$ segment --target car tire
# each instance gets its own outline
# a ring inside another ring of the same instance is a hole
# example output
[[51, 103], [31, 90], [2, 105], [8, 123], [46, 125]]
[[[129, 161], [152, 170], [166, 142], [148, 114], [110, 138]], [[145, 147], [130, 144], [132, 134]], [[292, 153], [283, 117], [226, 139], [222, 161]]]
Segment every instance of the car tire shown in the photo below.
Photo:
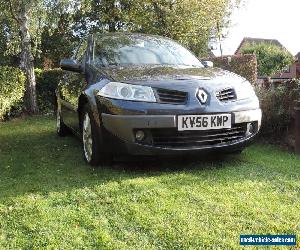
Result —
[[68, 135], [69, 131], [68, 127], [64, 124], [61, 114], [60, 110], [57, 107], [56, 112], [56, 123], [57, 133], [60, 137], [64, 137], [64, 136]]
[[110, 153], [101, 152], [101, 145], [100, 136], [97, 127], [96, 123], [93, 118], [92, 113], [88, 105], [86, 105], [83, 109], [81, 115], [82, 145], [84, 158], [87, 163], [92, 166], [107, 166], [111, 165], [112, 161], [112, 157]]

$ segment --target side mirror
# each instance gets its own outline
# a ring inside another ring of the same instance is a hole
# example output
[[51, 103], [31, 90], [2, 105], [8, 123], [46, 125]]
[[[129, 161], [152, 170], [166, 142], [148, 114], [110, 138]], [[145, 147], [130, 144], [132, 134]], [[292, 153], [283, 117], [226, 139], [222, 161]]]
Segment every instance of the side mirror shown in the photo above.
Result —
[[60, 65], [61, 69], [69, 71], [77, 72], [81, 72], [82, 71], [80, 63], [79, 65], [76, 60], [70, 59], [63, 59], [62, 61], [61, 59]]
[[203, 64], [205, 68], [209, 68], [214, 66], [213, 62], [211, 61], [202, 61], [202, 65]]

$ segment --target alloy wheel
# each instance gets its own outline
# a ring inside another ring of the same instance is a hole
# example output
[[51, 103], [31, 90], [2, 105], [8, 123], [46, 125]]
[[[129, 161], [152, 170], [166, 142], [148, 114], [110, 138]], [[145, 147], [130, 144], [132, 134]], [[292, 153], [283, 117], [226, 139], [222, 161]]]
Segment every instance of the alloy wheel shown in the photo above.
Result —
[[57, 108], [56, 121], [57, 131], [59, 134], [61, 127], [61, 118], [59, 110]]
[[92, 150], [93, 144], [92, 134], [91, 121], [89, 116], [87, 112], [84, 117], [83, 124], [83, 141], [84, 153], [87, 161], [90, 162], [92, 158], [93, 148]]

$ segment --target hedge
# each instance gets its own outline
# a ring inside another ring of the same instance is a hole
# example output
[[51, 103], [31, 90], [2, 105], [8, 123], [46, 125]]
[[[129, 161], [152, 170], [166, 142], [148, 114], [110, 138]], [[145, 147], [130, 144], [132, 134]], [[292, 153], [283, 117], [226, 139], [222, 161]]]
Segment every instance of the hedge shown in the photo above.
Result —
[[215, 66], [235, 73], [244, 77], [252, 83], [252, 84], [256, 84], [257, 78], [257, 60], [255, 55], [253, 54], [247, 54], [245, 55], [238, 55], [219, 57], [202, 58], [201, 60], [208, 60], [213, 62]]
[[26, 78], [20, 69], [11, 67], [4, 66], [0, 68], [0, 120], [4, 120], [5, 116], [10, 116], [10, 112], [14, 109], [21, 109], [22, 102], [25, 91], [25, 82]]
[[269, 139], [279, 139], [286, 136], [289, 131], [294, 125], [294, 114], [295, 102], [300, 99], [300, 84], [299, 80], [292, 80], [282, 84], [278, 85], [274, 85], [268, 88], [264, 87], [257, 87], [256, 91], [258, 96], [260, 100], [260, 104], [263, 112], [262, 126], [261, 130], [261, 134], [264, 138]]
[[63, 71], [60, 69], [55, 69], [47, 70], [35, 69], [37, 85], [37, 100], [40, 112], [44, 113], [48, 113], [53, 112], [55, 106], [55, 102], [56, 98], [55, 95], [55, 91], [63, 75]]

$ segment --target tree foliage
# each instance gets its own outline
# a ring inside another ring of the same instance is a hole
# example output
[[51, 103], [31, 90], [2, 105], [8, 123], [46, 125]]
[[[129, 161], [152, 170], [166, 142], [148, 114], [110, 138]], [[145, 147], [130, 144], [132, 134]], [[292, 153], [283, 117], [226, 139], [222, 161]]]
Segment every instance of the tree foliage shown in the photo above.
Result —
[[[224, 27], [228, 26], [228, 18], [233, 7], [233, 3], [239, 3], [241, 0], [210, 0], [212, 1], [201, 0], [92, 0], [69, 1], [65, 0], [9, 0], [17, 3], [27, 1], [31, 5], [29, 28], [31, 36], [31, 49], [35, 60], [35, 64], [39, 67], [57, 67], [60, 59], [69, 56], [72, 52], [72, 47], [77, 43], [80, 38], [85, 37], [92, 32], [121, 32], [126, 31], [156, 34], [172, 38], [184, 44], [198, 55], [206, 56], [207, 50], [207, 45], [212, 31], [216, 29], [217, 25]], [[11, 56], [18, 56], [21, 50], [18, 28], [12, 20], [11, 15], [6, 12], [0, 13], [0, 32], [9, 29], [4, 37], [5, 41], [0, 41], [0, 50]], [[5, 19], [7, 24], [1, 26], [1, 18]], [[6, 7], [8, 9], [8, 1], [1, 0]]]
[[36, 8], [37, 10], [40, 3], [38, 0], [8, 0], [4, 2], [2, 0], [0, 3], [7, 7], [7, 11], [3, 12], [10, 20], [14, 21], [11, 23], [15, 24], [16, 28], [20, 36], [20, 46], [21, 50], [20, 57], [20, 67], [25, 74], [26, 78], [26, 91], [25, 93], [26, 97], [25, 102], [26, 108], [29, 113], [33, 114], [38, 112], [38, 108], [36, 98], [36, 84], [34, 70], [34, 59], [32, 51], [32, 45], [31, 43], [33, 39], [29, 27], [32, 16], [32, 11], [33, 13]]
[[242, 49], [242, 54], [256, 54], [257, 59], [258, 63], [258, 74], [261, 76], [271, 76], [281, 71], [285, 68], [290, 65], [294, 62], [294, 58], [291, 53], [284, 49], [276, 45], [269, 43], [260, 43], [258, 44], [246, 44]]
[[0, 64], [1, 66], [6, 65], [18, 66], [18, 59], [19, 53], [20, 51], [18, 46], [19, 42], [19, 35], [17, 31], [16, 25], [10, 16], [10, 14], [8, 10], [8, 6], [1, 0], [0, 0], [0, 4], [3, 8], [1, 9], [0, 16], [0, 53], [1, 57]]
[[0, 120], [2, 120], [7, 113], [16, 105], [21, 101], [24, 95], [25, 85], [25, 77], [21, 70], [17, 69], [18, 68], [3, 66], [5, 67], [0, 67]]
[[1, 64], [8, 65], [15, 65], [20, 64], [27, 78], [26, 93], [30, 113], [37, 112], [36, 101], [34, 67], [54, 68], [59, 66], [59, 61], [65, 57], [70, 57], [79, 40], [87, 36], [92, 32], [137, 32], [155, 34], [172, 38], [184, 44], [198, 55], [206, 56], [208, 49], [208, 42], [212, 32], [217, 26], [224, 27], [228, 24], [228, 18], [231, 12], [233, 3], [239, 3], [240, 0], [121, 0], [80, 0], [76, 1], [62, 0], [0, 0], [0, 4], [3, 9], [0, 13], [0, 52], [3, 56]]
[[[88, 18], [81, 19], [81, 21], [91, 24], [90, 30], [106, 32], [107, 31], [126, 31], [147, 33], [165, 36], [176, 40], [182, 43], [199, 55], [207, 55], [208, 43], [211, 33], [218, 25], [223, 24], [222, 27], [228, 26], [228, 18], [233, 7], [232, 3], [237, 3], [240, 1], [222, 0], [148, 0], [123, 0], [119, 1], [109, 0], [104, 1], [100, 0], [94, 0], [89, 4], [85, 3], [85, 12], [81, 17], [87, 16]], [[86, 23], [83, 27], [87, 27]]]

